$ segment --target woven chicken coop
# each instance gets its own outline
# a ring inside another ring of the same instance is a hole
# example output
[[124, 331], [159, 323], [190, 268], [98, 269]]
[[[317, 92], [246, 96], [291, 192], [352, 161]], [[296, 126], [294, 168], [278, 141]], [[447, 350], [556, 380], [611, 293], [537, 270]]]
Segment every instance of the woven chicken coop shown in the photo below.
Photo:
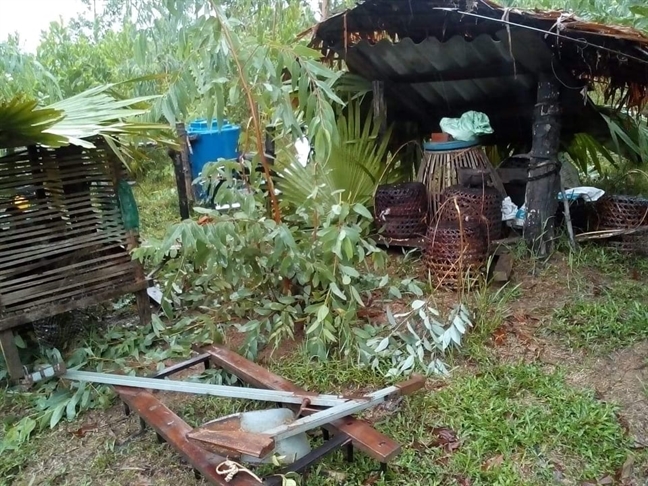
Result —
[[0, 158], [0, 341], [10, 375], [14, 380], [23, 376], [23, 369], [14, 340], [14, 332], [18, 327], [73, 310], [82, 309], [130, 293], [136, 293], [140, 320], [147, 321], [151, 317], [146, 289], [147, 283], [141, 266], [131, 258], [130, 251], [137, 243], [137, 229], [128, 227], [122, 216], [125, 204], [133, 208], [133, 200], [123, 202], [123, 193], [132, 195], [124, 178], [125, 173], [118, 157], [101, 137], [92, 141], [96, 148], [70, 146], [53, 149], [40, 146], [30, 146]]

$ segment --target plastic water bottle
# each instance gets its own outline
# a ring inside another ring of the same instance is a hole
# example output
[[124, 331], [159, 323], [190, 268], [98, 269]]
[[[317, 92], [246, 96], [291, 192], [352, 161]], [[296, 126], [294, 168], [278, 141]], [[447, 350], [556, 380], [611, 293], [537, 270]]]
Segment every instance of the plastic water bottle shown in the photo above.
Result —
[[526, 209], [524, 205], [520, 207], [516, 213], [514, 222], [515, 226], [519, 227], [523, 227], [525, 219], [526, 219]]

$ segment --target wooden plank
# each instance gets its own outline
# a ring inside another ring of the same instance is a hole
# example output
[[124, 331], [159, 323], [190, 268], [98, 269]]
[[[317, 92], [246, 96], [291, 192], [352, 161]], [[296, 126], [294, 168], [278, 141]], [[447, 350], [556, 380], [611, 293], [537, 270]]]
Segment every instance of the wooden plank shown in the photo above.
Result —
[[[6, 247], [10, 247], [9, 243], [20, 240], [24, 246], [24, 241], [43, 241], [44, 238], [51, 239], [52, 228], [41, 224], [29, 227], [19, 231], [15, 231], [11, 228], [4, 231], [0, 231], [0, 241], [2, 241], [2, 246]], [[105, 226], [105, 222], [101, 219], [100, 214], [94, 212], [91, 214], [87, 214], [74, 219], [74, 221], [67, 219], [62, 219], [61, 224], [65, 229], [66, 233], [74, 231], [84, 230], [89, 227], [101, 228]], [[111, 224], [109, 220], [108, 225]], [[116, 225], [115, 221], [113, 224]]]
[[179, 202], [179, 210], [181, 219], [184, 220], [190, 217], [191, 202], [193, 199], [193, 190], [191, 182], [191, 171], [188, 154], [188, 143], [187, 135], [184, 123], [180, 122], [176, 124], [176, 130], [180, 143], [180, 151], [174, 151], [171, 158], [173, 163], [176, 182], [176, 186]]
[[2, 350], [9, 375], [12, 380], [20, 380], [24, 375], [23, 367], [19, 356], [18, 349], [15, 343], [12, 330], [5, 330], [0, 332], [0, 349]]
[[[86, 199], [81, 203], [71, 204], [69, 201], [59, 207], [44, 206], [33, 210], [29, 210], [3, 218], [6, 222], [10, 222], [15, 227], [25, 226], [43, 222], [50, 223], [58, 218], [70, 218], [74, 216], [87, 214], [91, 211], [101, 217], [113, 215], [116, 216], [119, 214], [116, 204], [116, 200], [112, 198], [103, 200], [99, 198], [90, 202]], [[108, 205], [116, 207], [114, 209], [106, 206]]]
[[[238, 377], [244, 382], [260, 388], [306, 393], [301, 388], [289, 381], [250, 361], [228, 349], [217, 345], [213, 345], [203, 348], [199, 348], [199, 352], [209, 353], [213, 363]], [[338, 431], [347, 435], [352, 439], [354, 446], [381, 462], [387, 462], [396, 456], [401, 452], [401, 446], [392, 439], [377, 431], [368, 423], [353, 417], [348, 417], [335, 421], [326, 427], [334, 433]]]
[[28, 265], [22, 265], [17, 268], [13, 268], [6, 270], [0, 272], [0, 281], [6, 281], [16, 275], [24, 275], [29, 272], [33, 272], [44, 267], [49, 268], [60, 263], [61, 266], [73, 263], [77, 261], [85, 255], [90, 255], [96, 253], [115, 251], [125, 251], [123, 243], [118, 243], [106, 244], [104, 241], [99, 243], [73, 252], [66, 253], [57, 257], [50, 256], [46, 259], [40, 260]]
[[129, 284], [125, 284], [117, 288], [112, 288], [84, 298], [69, 301], [58, 304], [41, 307], [33, 307], [28, 310], [18, 312], [10, 314], [0, 319], [0, 331], [15, 327], [47, 317], [78, 309], [83, 309], [101, 302], [107, 301], [126, 294], [136, 292], [146, 287], [146, 282], [137, 282]]
[[115, 386], [114, 388], [124, 402], [132, 410], [150, 426], [190, 464], [201, 473], [204, 479], [215, 485], [230, 486], [250, 486], [263, 484], [244, 473], [237, 474], [231, 481], [227, 482], [225, 477], [217, 474], [216, 467], [227, 459], [223, 457], [212, 453], [190, 441], [186, 436], [194, 430], [172, 411], [148, 392], [127, 387]]
[[[38, 189], [43, 191], [42, 195], [39, 195], [38, 199], [45, 199], [48, 187], [47, 185], [53, 186], [52, 179], [46, 174], [32, 177], [28, 180], [13, 179], [0, 184], [0, 190], [23, 189], [28, 181], [30, 186], [38, 184], [41, 185]], [[62, 179], [62, 183], [66, 185], [72, 185], [84, 182], [88, 182], [88, 178], [92, 177], [93, 181], [102, 182], [110, 182], [110, 180], [104, 176], [88, 175], [87, 176]], [[57, 180], [56, 184], [61, 184], [61, 180]]]
[[22, 252], [12, 252], [8, 255], [3, 257], [13, 256], [13, 259], [6, 259], [8, 260], [0, 264], [0, 269], [6, 269], [24, 263], [31, 261], [36, 258], [47, 257], [65, 252], [81, 249], [92, 245], [98, 242], [110, 242], [123, 241], [125, 237], [124, 231], [109, 231], [105, 232], [98, 232], [92, 235], [79, 238], [70, 239], [50, 245], [39, 245], [38, 248], [28, 248]]
[[[20, 249], [21, 253], [25, 251], [25, 241], [29, 242], [29, 246], [33, 248], [39, 247], [54, 246], [61, 241], [69, 241], [83, 236], [95, 234], [99, 232], [114, 231], [118, 230], [118, 225], [106, 226], [99, 218], [93, 218], [80, 224], [74, 224], [68, 221], [61, 221], [60, 227], [50, 229], [46, 235], [42, 235], [43, 231], [40, 230], [35, 234], [27, 232], [18, 242], [15, 237], [8, 242], [3, 239], [3, 243], [0, 246], [0, 251], [2, 253]], [[0, 232], [0, 236], [3, 236]]]
[[512, 272], [513, 262], [514, 262], [513, 255], [507, 253], [499, 256], [493, 270], [493, 280], [496, 282], [505, 282], [509, 281]]
[[182, 172], [184, 177], [185, 193], [187, 197], [187, 201], [189, 205], [195, 200], [193, 188], [193, 181], [189, 156], [190, 146], [184, 123], [179, 123], [175, 126], [180, 143], [180, 163]]
[[31, 274], [24, 277], [8, 280], [5, 282], [0, 282], [0, 294], [35, 285], [35, 282], [44, 283], [54, 280], [70, 273], [75, 270], [81, 269], [95, 265], [101, 266], [104, 265], [114, 265], [120, 262], [130, 262], [131, 258], [127, 253], [123, 252], [99, 257], [67, 265], [60, 266], [52, 270]]
[[20, 289], [8, 292], [3, 289], [2, 294], [3, 303], [6, 308], [11, 308], [12, 304], [19, 302], [25, 303], [40, 297], [52, 294], [54, 292], [64, 292], [79, 287], [84, 287], [92, 283], [100, 282], [109, 278], [122, 275], [129, 273], [134, 273], [133, 262], [129, 262], [116, 265], [111, 265], [95, 268], [84, 268], [83, 272], [78, 270], [67, 274], [59, 274], [55, 280], [51, 282], [45, 282], [37, 281], [32, 285], [25, 289]]
[[274, 451], [275, 447], [275, 439], [264, 434], [251, 433], [240, 430], [212, 430], [206, 427], [204, 428], [197, 428], [187, 434], [187, 438], [192, 442], [199, 446], [216, 453], [225, 453], [229, 456], [238, 456], [243, 454], [259, 458], [265, 457]]
[[[130, 270], [123, 273], [104, 276], [102, 279], [95, 278], [94, 285], [89, 285], [87, 281], [81, 283], [81, 285], [76, 284], [67, 286], [64, 293], [48, 294], [43, 294], [42, 298], [34, 302], [30, 300], [29, 302], [24, 301], [20, 301], [12, 306], [6, 305], [7, 311], [15, 312], [37, 306], [41, 306], [55, 302], [91, 295], [107, 288], [118, 288], [129, 282], [132, 282], [135, 278]], [[146, 282], [142, 282], [142, 287], [146, 286]]]
[[[32, 184], [37, 181], [42, 182], [59, 183], [63, 180], [71, 178], [77, 178], [81, 175], [88, 176], [87, 182], [91, 182], [105, 176], [106, 171], [99, 165], [95, 164], [69, 164], [65, 165], [53, 164], [48, 166], [44, 166], [45, 172], [44, 176], [39, 178], [29, 177], [29, 173], [26, 170], [16, 169], [12, 171], [4, 171], [0, 172], [0, 187], [7, 187], [6, 184], [12, 184], [15, 180], [20, 181], [22, 175], [27, 183]], [[55, 175], [56, 179], [51, 178]]]

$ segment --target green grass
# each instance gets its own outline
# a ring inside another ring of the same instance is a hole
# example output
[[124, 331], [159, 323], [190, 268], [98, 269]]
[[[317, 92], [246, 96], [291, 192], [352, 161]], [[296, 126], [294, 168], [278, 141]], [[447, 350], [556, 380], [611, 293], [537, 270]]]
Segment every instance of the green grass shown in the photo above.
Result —
[[[448, 381], [439, 381], [434, 391], [423, 391], [405, 398], [397, 412], [369, 413], [375, 427], [403, 445], [403, 453], [392, 462], [386, 475], [377, 474], [378, 464], [360, 452], [356, 453], [354, 463], [346, 462], [343, 450], [335, 452], [314, 469], [303, 484], [310, 486], [328, 486], [339, 483], [326, 472], [332, 471], [344, 478], [342, 485], [464, 485], [468, 479], [471, 485], [545, 486], [552, 483], [556, 471], [573, 484], [614, 474], [630, 453], [630, 443], [616, 417], [614, 407], [596, 400], [591, 393], [576, 390], [567, 385], [561, 372], [546, 373], [537, 365], [501, 365], [493, 364], [474, 374], [462, 371]], [[283, 360], [269, 366], [276, 372], [308, 389], [325, 392], [385, 387], [385, 379], [370, 370], [356, 367], [348, 361], [338, 360], [325, 363], [311, 361], [301, 354], [288, 361]], [[260, 407], [244, 402], [210, 398], [198, 398], [185, 400], [176, 409], [188, 422], [195, 425], [219, 416]], [[458, 436], [459, 448], [450, 452], [437, 445], [438, 428], [449, 428]], [[107, 451], [105, 461], [117, 460]], [[260, 472], [270, 472], [265, 466]]]
[[[544, 486], [552, 483], [553, 475], [559, 470], [569, 484], [612, 474], [621, 466], [630, 452], [630, 443], [616, 417], [614, 407], [596, 400], [591, 393], [574, 390], [566, 383], [561, 372], [546, 373], [540, 365], [502, 365], [492, 362], [472, 371], [462, 367], [449, 379], [435, 381], [432, 391], [422, 391], [405, 398], [396, 412], [368, 413], [375, 427], [403, 445], [403, 453], [391, 462], [387, 476], [376, 473], [377, 463], [358, 451], [353, 463], [346, 463], [343, 451], [335, 452], [313, 471], [304, 484], [311, 486], [329, 486], [339, 483], [324, 473], [329, 470], [344, 474], [344, 485], [487, 485]], [[176, 478], [186, 474], [187, 484], [193, 484], [188, 470], [179, 467], [177, 456], [167, 447], [156, 444], [152, 432], [123, 448], [115, 448], [116, 439], [104, 429], [94, 437], [92, 458], [83, 469], [83, 478], [74, 476], [80, 466], [73, 463], [75, 456], [67, 456], [59, 465], [49, 451], [53, 444], [63, 442], [65, 451], [84, 443], [60, 427], [52, 431], [41, 432], [21, 449], [3, 454], [0, 460], [0, 474], [6, 484], [37, 471], [27, 469], [34, 457], [50, 458], [47, 478], [43, 484], [91, 484], [93, 478], [111, 478], [106, 484], [124, 484], [136, 480], [133, 474], [153, 460]], [[299, 354], [270, 365], [273, 370], [307, 389], [324, 392], [380, 388], [387, 384], [379, 374], [344, 360], [335, 360], [325, 363], [308, 360], [304, 355]], [[216, 398], [183, 397], [170, 406], [193, 425], [235, 412], [265, 406]], [[450, 428], [458, 436], [459, 448], [448, 452], [438, 445], [438, 428]], [[19, 416], [20, 396], [0, 394], [0, 404], [6, 418], [14, 411]], [[110, 412], [111, 423], [118, 423], [119, 409]], [[135, 471], [121, 466], [127, 462], [135, 466]], [[136, 430], [137, 421], [133, 419], [130, 432]], [[170, 479], [156, 484], [173, 484]]]
[[629, 258], [598, 247], [588, 247], [570, 256], [570, 267], [578, 275], [580, 294], [561, 308], [557, 309], [548, 331], [573, 348], [586, 348], [596, 353], [604, 353], [631, 345], [648, 337], [648, 288], [643, 277], [648, 274], [648, 261], [644, 258]]
[[153, 238], [161, 239], [170, 225], [180, 221], [178, 197], [173, 174], [167, 171], [159, 173], [154, 177], [144, 177], [136, 183], [134, 191], [140, 215], [140, 231], [143, 239]]
[[[547, 373], [535, 365], [495, 365], [476, 374], [462, 374], [447, 381], [446, 386], [436, 391], [419, 393], [405, 399], [399, 412], [385, 415], [375, 426], [404, 445], [403, 454], [394, 461], [387, 476], [371, 484], [408, 485], [460, 485], [462, 478], [470, 480], [472, 485], [550, 485], [555, 471], [559, 469], [564, 478], [573, 481], [599, 478], [615, 472], [624, 462], [630, 450], [630, 445], [616, 417], [614, 407], [597, 401], [592, 394], [577, 391], [568, 386], [560, 372]], [[304, 361], [275, 365], [275, 370], [311, 389], [322, 390], [336, 389], [346, 380], [361, 387], [381, 386], [381, 378], [366, 370], [350, 367], [348, 363], [334, 362], [323, 365]], [[345, 485], [363, 485], [377, 465], [359, 454], [358, 461], [349, 466], [340, 453], [325, 461], [320, 469], [340, 471], [346, 474]], [[447, 427], [456, 432], [460, 442], [459, 448], [451, 453], [434, 446], [438, 436], [435, 428]], [[333, 484], [330, 479], [313, 475], [306, 484], [312, 486]]]

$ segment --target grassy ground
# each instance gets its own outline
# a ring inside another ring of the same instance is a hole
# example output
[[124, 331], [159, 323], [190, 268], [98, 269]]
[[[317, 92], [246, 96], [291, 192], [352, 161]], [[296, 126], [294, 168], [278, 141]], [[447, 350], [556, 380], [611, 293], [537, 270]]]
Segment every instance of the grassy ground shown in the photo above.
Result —
[[[358, 452], [353, 463], [346, 462], [343, 452], [333, 453], [302, 482], [310, 486], [335, 485], [510, 485], [520, 486], [621, 484], [648, 485], [648, 395], [646, 391], [648, 344], [648, 287], [645, 283], [648, 267], [647, 260], [621, 258], [598, 247], [588, 247], [576, 253], [557, 253], [546, 263], [531, 262], [520, 253], [511, 282], [502, 288], [480, 288], [470, 296], [477, 323], [460, 352], [450, 357], [451, 376], [429, 379], [426, 390], [390, 406], [368, 411], [364, 417], [403, 445], [403, 453], [392, 462], [386, 476], [377, 472], [377, 464]], [[116, 403], [104, 410], [96, 410], [38, 434], [18, 449], [0, 454], [0, 485], [123, 485], [202, 485], [190, 468], [168, 445], [158, 444], [152, 432], [134, 437], [140, 426], [136, 417], [125, 417], [120, 406]], [[264, 363], [273, 370], [310, 390], [330, 392], [384, 387], [388, 382], [381, 375], [342, 360], [316, 364], [306, 359], [297, 346], [290, 345]], [[138, 184], [135, 192], [141, 203], [142, 235], [161, 238], [169, 221], [178, 220], [173, 180], [168, 176]], [[246, 403], [213, 398], [164, 396], [164, 401], [192, 425], [249, 407]], [[0, 388], [0, 424], [9, 425], [20, 419], [30, 405], [30, 395]], [[410, 256], [394, 265], [412, 276], [423, 266]], [[439, 301], [452, 300], [453, 296], [439, 292]]]
[[140, 231], [144, 239], [151, 238], [161, 239], [164, 235], [167, 228], [174, 222], [179, 222], [180, 220], [177, 191], [175, 187], [175, 181], [171, 168], [162, 172], [155, 178], [143, 178], [137, 182], [134, 191], [139, 207], [141, 227]]

